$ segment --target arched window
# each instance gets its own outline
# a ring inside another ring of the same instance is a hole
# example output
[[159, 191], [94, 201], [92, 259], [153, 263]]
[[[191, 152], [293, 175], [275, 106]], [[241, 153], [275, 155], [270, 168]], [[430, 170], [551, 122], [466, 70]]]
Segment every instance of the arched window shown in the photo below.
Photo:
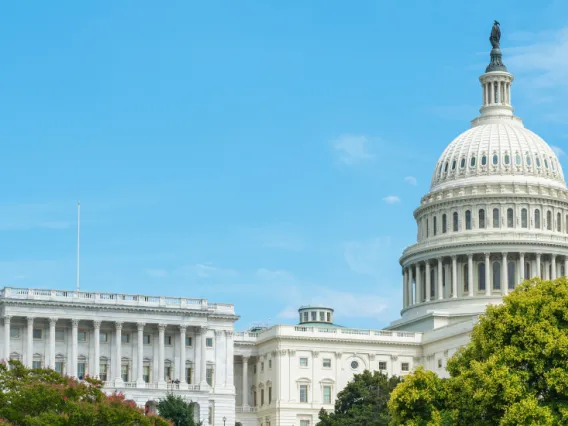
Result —
[[485, 263], [482, 262], [478, 264], [478, 290], [481, 291], [485, 291], [486, 287], [485, 276]]
[[510, 156], [507, 152], [504, 156], [504, 163], [505, 165], [509, 165], [510, 163]]
[[435, 270], [433, 267], [430, 271], [430, 284], [431, 282], [430, 291], [430, 297], [432, 300], [435, 296], [435, 291], [436, 287], [435, 282]]
[[443, 168], [443, 164], [440, 164], [438, 172], [438, 178], [442, 177], [441, 176], [441, 175]]
[[455, 159], [454, 159], [452, 163], [452, 167], [451, 169], [453, 172], [456, 168], [456, 165], [457, 163]]
[[485, 227], [485, 211], [482, 209], [480, 209], [478, 213], [479, 221], [479, 227], [480, 229], [484, 229]]
[[557, 213], [557, 232], [561, 232], [562, 227], [561, 218], [561, 213]]
[[544, 162], [545, 168], [548, 169], [548, 161], [545, 157]]
[[521, 211], [521, 224], [522, 228], [526, 228], [528, 227], [527, 220], [527, 209], [525, 208], [524, 207]]
[[447, 232], [447, 215], [445, 214], [443, 214], [442, 219], [442, 232], [445, 233]]
[[507, 227], [509, 228], [513, 228], [514, 226], [513, 210], [512, 208], [508, 208], [507, 211]]
[[524, 269], [524, 278], [525, 280], [530, 278], [531, 276], [531, 267], [530, 262], [525, 262]]
[[459, 213], [455, 212], [453, 214], [453, 231], [456, 232], [458, 231], [458, 214]]
[[476, 157], [474, 156], [472, 156], [470, 160], [470, 167], [475, 167], [476, 163]]
[[546, 215], [547, 225], [547, 230], [552, 230], [552, 215], [551, 211], [547, 211], [547, 217]]
[[444, 172], [447, 173], [449, 164], [450, 163], [446, 162], [444, 168]]
[[515, 157], [515, 161], [517, 166], [520, 166], [521, 164], [521, 156], [517, 153]]
[[551, 157], [550, 164], [551, 162], [551, 167], [554, 172], [555, 168], [555, 162]]
[[469, 290], [469, 279], [468, 268], [468, 264], [465, 264], [463, 269], [464, 279], [463, 278], [464, 284], [464, 292], [468, 292]]
[[434, 216], [433, 221], [433, 235], [436, 236], [437, 232], [437, 218], [438, 217]]
[[481, 164], [482, 166], [486, 166], [487, 164], [487, 156], [485, 155], [482, 156]]
[[530, 156], [527, 152], [526, 157], [526, 162], [527, 166], [531, 167], [532, 161]]
[[498, 163], [499, 158], [497, 154], [494, 154], [492, 158], [492, 162], [495, 167]]
[[500, 283], [501, 275], [501, 267], [500, 262], [494, 262], [493, 265], [493, 289], [498, 291], [501, 287], [501, 281]]
[[510, 261], [512, 262], [508, 262], [508, 289], [514, 289], [516, 280], [515, 271], [516, 273], [515, 262]]
[[494, 208], [493, 211], [493, 228], [499, 228], [500, 223], [499, 222], [499, 210], [498, 208]]
[[462, 158], [460, 162], [460, 168], [462, 169], [464, 168], [466, 163], [466, 159], [464, 158]]
[[465, 213], [466, 230], [471, 230], [471, 211], [469, 210], [468, 209]]
[[540, 168], [541, 166], [540, 160], [538, 156], [537, 156], [535, 160], [535, 161], [537, 168]]
[[540, 216], [540, 211], [539, 209], [535, 209], [535, 214], [534, 212], [535, 220], [535, 228], [540, 229], [541, 226], [540, 221], [541, 223]]

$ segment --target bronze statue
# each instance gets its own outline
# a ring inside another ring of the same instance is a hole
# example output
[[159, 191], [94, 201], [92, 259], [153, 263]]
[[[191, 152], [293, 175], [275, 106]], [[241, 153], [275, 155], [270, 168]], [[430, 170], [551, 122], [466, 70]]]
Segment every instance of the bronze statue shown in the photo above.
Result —
[[499, 22], [495, 20], [492, 28], [491, 33], [489, 40], [491, 44], [493, 49], [499, 49], [500, 47], [500, 36], [501, 38], [500, 24]]

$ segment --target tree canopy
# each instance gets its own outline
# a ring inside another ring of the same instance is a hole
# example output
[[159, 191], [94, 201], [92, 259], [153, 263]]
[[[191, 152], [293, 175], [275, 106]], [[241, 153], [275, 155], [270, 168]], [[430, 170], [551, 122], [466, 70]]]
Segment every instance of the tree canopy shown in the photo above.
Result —
[[497, 425], [547, 425], [568, 424], [568, 279], [562, 278], [553, 281], [529, 280], [503, 299], [503, 304], [489, 307], [474, 327], [470, 343], [459, 350], [448, 362], [449, 379], [439, 379], [434, 373], [419, 370], [409, 376], [393, 393], [389, 406], [392, 416], [391, 425], [405, 424], [411, 425], [467, 424], [472, 426]]
[[354, 377], [343, 390], [338, 393], [333, 413], [328, 413], [322, 408], [319, 414], [319, 421], [318, 426], [350, 426], [354, 425], [381, 426], [389, 424], [390, 416], [387, 407], [387, 403], [393, 390], [401, 380], [396, 377], [390, 377], [378, 371], [372, 372], [366, 370], [361, 374], [355, 374]]
[[174, 426], [199, 426], [203, 423], [194, 421], [194, 403], [185, 401], [181, 396], [168, 393], [166, 398], [159, 400], [157, 404], [157, 410], [162, 417], [171, 421]]
[[133, 402], [125, 401], [124, 395], [116, 393], [108, 396], [101, 390], [102, 382], [93, 378], [86, 377], [83, 383], [49, 369], [27, 369], [20, 362], [10, 361], [8, 366], [5, 362], [0, 363], [0, 423], [22, 426], [74, 426], [78, 425], [87, 426], [127, 425], [132, 426], [168, 426], [172, 424], [158, 416], [145, 416], [142, 410], [137, 408]]

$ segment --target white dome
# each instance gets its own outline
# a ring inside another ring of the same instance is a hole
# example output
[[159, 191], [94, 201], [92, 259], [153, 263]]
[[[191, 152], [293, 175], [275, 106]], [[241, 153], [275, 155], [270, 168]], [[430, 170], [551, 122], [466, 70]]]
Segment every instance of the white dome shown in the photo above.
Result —
[[470, 183], [499, 183], [523, 183], [539, 184], [566, 189], [566, 185], [560, 163], [556, 155], [547, 143], [537, 135], [523, 126], [519, 121], [507, 120], [496, 120], [487, 124], [478, 124], [460, 135], [446, 148], [437, 163], [431, 185], [431, 191], [437, 190]]

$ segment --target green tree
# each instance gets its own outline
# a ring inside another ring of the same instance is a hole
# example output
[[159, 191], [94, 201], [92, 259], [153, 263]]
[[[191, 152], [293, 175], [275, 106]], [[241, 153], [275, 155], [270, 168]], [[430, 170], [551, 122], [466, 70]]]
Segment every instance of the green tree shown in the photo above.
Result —
[[194, 419], [194, 404], [191, 402], [186, 402], [180, 395], [176, 396], [168, 392], [165, 399], [161, 399], [157, 404], [157, 410], [162, 417], [171, 421], [174, 426], [198, 426], [202, 424], [201, 422], [196, 422]]
[[145, 416], [142, 410], [137, 408], [133, 402], [125, 401], [124, 395], [116, 393], [108, 396], [101, 390], [102, 382], [87, 376], [83, 382], [60, 375], [53, 370], [43, 369], [27, 369], [20, 362], [10, 361], [8, 365], [4, 362], [0, 363], [0, 423], [22, 426], [41, 426], [45, 425], [56, 426], [106, 426], [117, 425], [140, 426], [169, 426], [169, 422], [157, 416]]
[[375, 426], [389, 425], [390, 416], [387, 407], [387, 403], [390, 397], [392, 391], [401, 380], [396, 377], [390, 377], [380, 372], [371, 372], [366, 370], [361, 374], [356, 374], [344, 389], [338, 393], [333, 413], [328, 413], [322, 408], [319, 414], [319, 421], [318, 426], [350, 426], [354, 425]]
[[[530, 280], [520, 286], [508, 296], [504, 297], [503, 304], [489, 307], [474, 328], [470, 343], [457, 352], [448, 362], [449, 379], [443, 380], [431, 376], [425, 381], [426, 372], [418, 371], [409, 377], [393, 394], [389, 407], [393, 416], [392, 425], [407, 424], [425, 425], [435, 414], [443, 421], [450, 419], [453, 423], [474, 426], [497, 425], [547, 425], [568, 424], [568, 279], [561, 278], [553, 281]], [[423, 405], [428, 408], [421, 413], [419, 401], [425, 401], [428, 394], [432, 394], [432, 401]]]

